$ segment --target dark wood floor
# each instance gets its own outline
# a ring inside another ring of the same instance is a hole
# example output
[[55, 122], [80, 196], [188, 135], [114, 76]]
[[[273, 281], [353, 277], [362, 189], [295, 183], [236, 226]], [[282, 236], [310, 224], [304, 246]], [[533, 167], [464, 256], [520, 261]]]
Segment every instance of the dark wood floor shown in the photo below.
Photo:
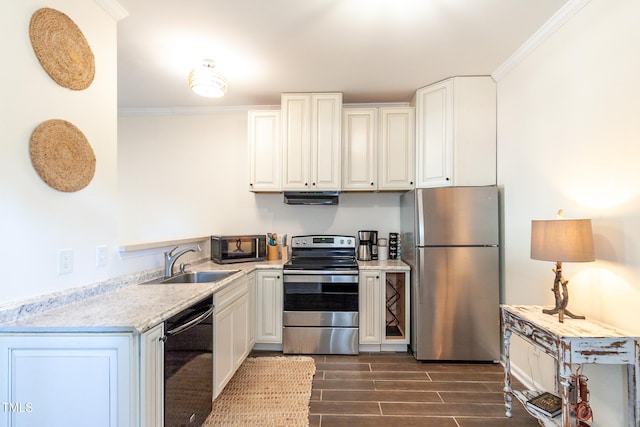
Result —
[[538, 426], [537, 421], [528, 415], [518, 402], [514, 402], [513, 418], [509, 419], [504, 416], [503, 383], [502, 365], [486, 364], [449, 364], [416, 362], [410, 353], [364, 353], [357, 356], [314, 356], [316, 367], [310, 407], [310, 425], [322, 427], [359, 426], [427, 426], [431, 427], [512, 426]]
[[[500, 364], [487, 364], [424, 363], [416, 362], [412, 355], [407, 353], [362, 353], [358, 356], [322, 355], [312, 356], [316, 364], [316, 373], [314, 378], [310, 406], [310, 427], [406, 426], [435, 427], [512, 427], [539, 426], [536, 420], [526, 413], [520, 403], [514, 400], [512, 419], [504, 416], [503, 385], [503, 370]], [[261, 356], [261, 352], [256, 352], [251, 356]], [[517, 380], [512, 385], [518, 387]]]

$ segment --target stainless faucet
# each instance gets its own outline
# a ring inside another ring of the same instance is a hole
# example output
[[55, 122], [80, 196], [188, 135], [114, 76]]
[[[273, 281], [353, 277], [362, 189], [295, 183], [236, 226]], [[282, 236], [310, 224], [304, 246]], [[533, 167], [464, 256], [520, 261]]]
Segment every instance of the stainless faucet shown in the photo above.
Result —
[[188, 252], [194, 252], [202, 250], [199, 245], [197, 245], [190, 247], [186, 248], [174, 254], [173, 252], [179, 247], [176, 246], [170, 251], [164, 253], [165, 268], [164, 277], [167, 278], [171, 277], [173, 274], [173, 267], [177, 259], [184, 254]]

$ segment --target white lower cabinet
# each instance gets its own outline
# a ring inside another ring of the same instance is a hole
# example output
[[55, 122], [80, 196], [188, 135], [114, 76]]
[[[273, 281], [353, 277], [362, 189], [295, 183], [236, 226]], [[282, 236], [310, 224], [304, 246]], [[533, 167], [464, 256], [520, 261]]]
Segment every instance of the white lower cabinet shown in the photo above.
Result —
[[140, 427], [164, 427], [164, 343], [165, 339], [164, 332], [164, 323], [162, 323], [141, 335], [140, 346]]
[[215, 309], [213, 325], [213, 400], [219, 395], [239, 367], [248, 355], [251, 349], [249, 345], [250, 335], [249, 321], [250, 317], [249, 309], [250, 303], [249, 288], [246, 276], [238, 279], [213, 296]]
[[359, 282], [359, 340], [360, 344], [375, 344], [379, 345], [381, 342], [382, 331], [381, 310], [382, 305], [381, 300], [382, 295], [380, 291], [380, 271], [369, 271], [365, 270], [360, 273]]
[[360, 274], [359, 297], [359, 342], [361, 351], [406, 351], [410, 336], [409, 326], [410, 322], [409, 311], [409, 271], [399, 271], [361, 270]]
[[282, 320], [283, 310], [283, 282], [281, 269], [273, 270], [261, 270], [257, 271], [256, 290], [256, 348], [263, 349], [282, 349], [282, 328], [283, 324]]
[[0, 366], [3, 378], [0, 397], [3, 407], [0, 413], [1, 425], [11, 427], [83, 427], [88, 425], [101, 427], [133, 426], [138, 424], [137, 413], [138, 399], [136, 359], [138, 347], [133, 333], [13, 333], [0, 335]]
[[252, 272], [247, 275], [248, 288], [249, 296], [249, 343], [248, 345], [250, 350], [254, 347], [256, 340], [256, 308], [257, 310], [256, 301], [256, 272]]

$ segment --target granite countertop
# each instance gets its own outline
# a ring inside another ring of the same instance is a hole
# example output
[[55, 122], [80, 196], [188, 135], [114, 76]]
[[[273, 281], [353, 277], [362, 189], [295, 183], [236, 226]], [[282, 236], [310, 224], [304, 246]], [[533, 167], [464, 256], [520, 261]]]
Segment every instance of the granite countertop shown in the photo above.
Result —
[[400, 260], [394, 260], [388, 260], [362, 261], [358, 261], [359, 269], [362, 270], [380, 270], [384, 271], [388, 270], [399, 271], [410, 271], [410, 266]]
[[172, 284], [134, 284], [115, 291], [81, 300], [0, 325], [0, 332], [130, 332], [143, 333], [194, 303], [221, 290], [243, 275], [259, 269], [282, 268], [282, 261], [257, 262], [220, 265], [212, 262], [206, 262], [195, 266], [188, 271], [217, 270], [239, 270], [236, 274], [214, 283]]
[[[256, 270], [282, 268], [283, 262], [279, 260], [219, 265], [209, 261], [195, 266], [188, 271], [219, 270], [239, 270], [236, 274], [214, 283], [174, 284], [133, 284], [114, 291], [91, 297], [57, 307], [13, 321], [0, 324], [0, 332], [124, 332], [143, 333], [194, 303], [223, 289], [237, 279]], [[392, 270], [409, 271], [410, 267], [398, 259], [385, 261], [358, 261], [360, 270]]]

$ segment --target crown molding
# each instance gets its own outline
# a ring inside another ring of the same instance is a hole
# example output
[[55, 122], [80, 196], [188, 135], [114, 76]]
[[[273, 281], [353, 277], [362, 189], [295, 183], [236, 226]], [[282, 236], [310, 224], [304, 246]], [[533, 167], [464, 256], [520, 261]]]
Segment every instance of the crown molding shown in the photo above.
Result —
[[118, 108], [118, 116], [168, 116], [191, 115], [202, 115], [218, 113], [223, 113], [246, 112], [250, 110], [280, 109], [280, 105], [275, 106], [228, 106], [206, 107], [146, 107]]
[[[280, 110], [281, 105], [276, 105], [221, 106], [211, 107], [126, 107], [118, 108], [118, 116], [169, 116], [192, 115], [220, 114], [227, 113], [246, 112], [250, 110]], [[343, 108], [372, 108], [395, 107], [407, 107], [411, 105], [406, 102], [389, 102], [387, 103], [355, 103], [343, 104]]]
[[590, 2], [590, 0], [570, 0], [562, 7], [518, 49], [492, 73], [493, 79], [497, 82], [505, 76], [520, 63], [539, 46], [543, 43]]
[[103, 8], [107, 12], [117, 21], [119, 21], [129, 16], [129, 12], [116, 0], [95, 0], [95, 2]]

